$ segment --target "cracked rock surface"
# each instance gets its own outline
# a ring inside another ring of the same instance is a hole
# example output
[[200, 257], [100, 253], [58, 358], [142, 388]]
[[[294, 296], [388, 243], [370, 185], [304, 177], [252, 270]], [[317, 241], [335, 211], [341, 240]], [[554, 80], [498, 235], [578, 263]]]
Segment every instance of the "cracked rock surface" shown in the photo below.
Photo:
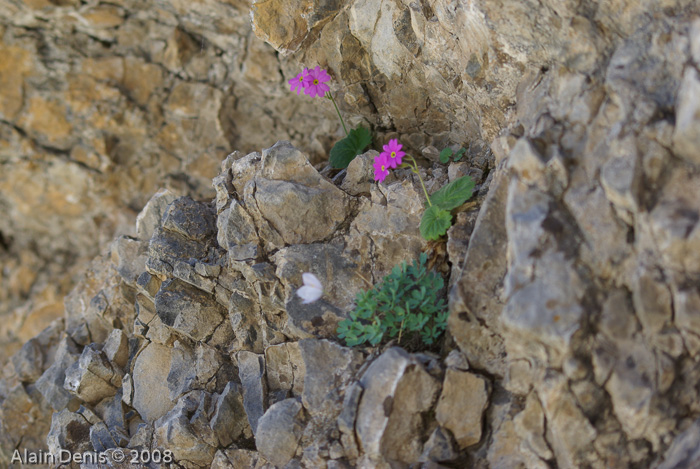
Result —
[[[176, 468], [506, 467], [691, 467], [698, 462], [700, 353], [700, 117], [700, 21], [692, 1], [648, 2], [455, 2], [316, 2], [301, 9], [297, 2], [202, 2], [201, 10], [162, 1], [162, 17], [126, 2], [49, 5], [0, 1], [2, 42], [9, 65], [0, 65], [0, 82], [9, 90], [0, 101], [0, 131], [12, 150], [0, 149], [0, 189], [23, 180], [42, 187], [38, 201], [52, 201], [35, 219], [20, 217], [27, 197], [2, 189], [0, 255], [8, 260], [12, 287], [36, 296], [18, 318], [44, 307], [50, 319], [63, 284], [50, 289], [20, 265], [45, 266], [47, 251], [82, 246], [80, 237], [65, 236], [24, 255], [18, 240], [23, 233], [50, 234], [64, 226], [52, 222], [81, 201], [52, 181], [68, 181], [72, 189], [104, 187], [86, 182], [112, 178], [125, 200], [100, 192], [113, 205], [85, 204], [76, 229], [99, 242], [96, 214], [124, 205], [142, 208], [138, 217], [116, 212], [103, 226], [130, 225], [89, 265], [60, 308], [62, 316], [20, 342], [0, 373], [0, 464], [8, 465], [15, 447], [97, 452], [119, 447], [173, 452]], [[329, 178], [317, 162], [333, 130], [318, 124], [310, 138], [295, 126], [311, 111], [279, 91], [300, 63], [326, 65], [342, 86], [340, 104], [375, 125], [380, 136], [400, 137], [419, 158], [429, 193], [463, 173], [477, 178], [476, 197], [457, 212], [445, 243], [426, 243], [417, 231], [425, 200], [418, 180], [407, 171], [394, 171], [383, 184], [372, 183], [372, 149], [352, 162], [345, 175]], [[336, 324], [347, 316], [357, 292], [382, 279], [396, 263], [414, 258], [424, 250], [449, 284], [449, 332], [440, 353], [410, 353], [398, 346], [351, 349], [336, 341]], [[101, 113], [123, 132], [95, 139], [82, 122], [106, 125], [70, 92], [87, 80], [123, 105], [122, 114]], [[304, 306], [295, 294], [304, 272], [314, 273], [325, 287], [322, 299]], [[87, 55], [73, 58], [60, 46], [64, 18], [77, 15], [74, 38]], [[468, 146], [464, 161], [440, 165], [437, 150], [455, 142]], [[229, 145], [237, 148], [214, 171], [198, 173], [189, 162], [222, 157]], [[169, 169], [153, 159], [154, 142], [178, 155]], [[142, 170], [143, 193], [133, 190], [125, 168]], [[188, 173], [157, 193], [159, 175]], [[252, 27], [238, 15], [225, 24], [223, 13], [251, 9]], [[138, 41], [148, 24], [162, 41]], [[36, 164], [51, 182], [27, 176]], [[280, 54], [252, 40], [254, 34], [271, 44]], [[277, 111], [290, 123], [269, 123]], [[48, 57], [37, 70], [30, 57]], [[10, 305], [23, 298], [1, 293]], [[103, 53], [109, 44], [119, 59]]]

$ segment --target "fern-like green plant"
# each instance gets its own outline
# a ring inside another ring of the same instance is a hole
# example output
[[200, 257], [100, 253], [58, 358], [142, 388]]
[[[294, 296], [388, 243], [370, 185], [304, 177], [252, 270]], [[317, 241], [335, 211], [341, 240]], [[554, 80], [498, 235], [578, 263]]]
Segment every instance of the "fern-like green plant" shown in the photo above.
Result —
[[427, 256], [423, 252], [419, 259], [409, 266], [404, 262], [394, 267], [378, 286], [367, 291], [359, 292], [356, 298], [356, 306], [347, 319], [340, 322], [337, 331], [340, 339], [344, 339], [348, 346], [360, 345], [366, 342], [374, 346], [383, 341], [398, 337], [399, 345], [404, 337], [410, 341], [418, 337], [427, 345], [432, 345], [437, 341], [446, 328], [448, 312], [445, 300], [438, 297], [444, 285], [444, 281], [440, 275], [426, 268]]

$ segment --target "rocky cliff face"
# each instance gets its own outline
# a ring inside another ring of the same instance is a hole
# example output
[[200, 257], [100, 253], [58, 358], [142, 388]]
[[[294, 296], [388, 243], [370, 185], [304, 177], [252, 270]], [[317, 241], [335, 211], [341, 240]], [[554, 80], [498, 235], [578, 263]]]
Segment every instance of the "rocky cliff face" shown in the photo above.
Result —
[[[16, 65], [0, 70], [0, 79], [18, 95], [0, 102], [6, 134], [1, 180], [16, 190], [3, 190], [3, 256], [13, 257], [13, 285], [33, 285], [25, 248], [35, 241], [38, 262], [53, 251], [87, 255], [101, 242], [93, 237], [131, 219], [119, 208], [140, 206], [164, 179], [172, 186], [149, 199], [130, 234], [116, 238], [66, 299], [64, 317], [24, 344], [5, 366], [0, 384], [1, 457], [8, 462], [15, 447], [100, 451], [117, 448], [168, 450], [181, 467], [635, 467], [685, 468], [699, 465], [700, 256], [700, 19], [694, 2], [525, 3], [521, 2], [294, 2], [282, 0], [245, 4], [205, 2], [197, 9], [169, 2], [142, 4], [8, 5], [2, 45]], [[338, 131], [323, 109], [284, 92], [283, 80], [293, 76], [301, 64], [327, 66], [338, 84], [342, 109], [371, 124], [380, 138], [397, 137], [425, 157], [423, 170], [431, 192], [455, 175], [471, 172], [480, 182], [479, 203], [458, 214], [444, 249], [424, 243], [417, 230], [423, 205], [420, 187], [410, 174], [397, 173], [380, 186], [371, 181], [371, 151], [355, 160], [344, 175], [330, 180], [313, 167]], [[449, 337], [441, 355], [408, 353], [399, 347], [355, 351], [336, 342], [334, 331], [367, 279], [376, 283], [394, 264], [428, 249], [450, 281]], [[52, 204], [80, 185], [50, 171], [82, 175], [91, 195], [78, 225], [88, 241], [46, 238], [46, 233], [64, 233], [65, 214], [55, 207], [36, 220], [22, 215], [34, 199], [19, 195], [23, 173]], [[323, 300], [305, 307], [293, 293], [307, 270], [316, 274], [327, 289]], [[116, 133], [116, 154], [103, 169], [72, 154], [86, 148], [102, 162], [94, 138]], [[437, 164], [434, 147], [461, 143], [469, 148], [467, 163]], [[85, 97], [71, 80], [90, 80], [113, 93], [112, 101]], [[215, 199], [205, 186], [220, 152], [229, 146], [243, 151], [227, 156], [213, 180]], [[256, 41], [253, 33], [273, 46], [279, 54]], [[101, 212], [108, 221], [90, 226]], [[137, 41], [137, 30], [154, 41]], [[144, 75], [126, 77], [140, 66]], [[249, 152], [288, 138], [261, 152]]]

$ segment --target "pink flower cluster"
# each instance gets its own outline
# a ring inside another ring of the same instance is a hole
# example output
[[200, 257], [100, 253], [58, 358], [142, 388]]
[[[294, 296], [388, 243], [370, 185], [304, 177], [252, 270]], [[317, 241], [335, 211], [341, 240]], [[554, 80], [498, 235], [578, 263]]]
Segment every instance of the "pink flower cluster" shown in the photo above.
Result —
[[290, 85], [291, 91], [296, 91], [298, 96], [303, 89], [306, 94], [312, 97], [318, 96], [319, 97], [325, 96], [326, 92], [330, 91], [330, 87], [324, 84], [332, 79], [325, 69], [321, 69], [319, 65], [314, 69], [310, 69], [306, 68], [294, 78], [290, 79], [288, 82]]
[[373, 165], [375, 172], [375, 180], [379, 182], [383, 181], [389, 173], [389, 169], [397, 168], [402, 163], [402, 159], [405, 155], [405, 152], [401, 151], [403, 144], [399, 144], [397, 139], [391, 139], [388, 144], [383, 146], [384, 151], [380, 153], [380, 155], [376, 157]]

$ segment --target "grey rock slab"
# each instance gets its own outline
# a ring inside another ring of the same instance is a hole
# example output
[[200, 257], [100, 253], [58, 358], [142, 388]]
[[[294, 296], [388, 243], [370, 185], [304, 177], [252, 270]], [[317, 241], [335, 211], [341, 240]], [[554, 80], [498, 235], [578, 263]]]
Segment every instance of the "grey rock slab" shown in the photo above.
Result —
[[20, 349], [20, 350], [11, 357], [11, 361], [20, 380], [24, 382], [34, 382], [42, 375], [44, 360], [40, 344], [36, 339], [29, 339]]
[[618, 351], [616, 355], [616, 361], [605, 387], [612, 401], [612, 408], [614, 413], [628, 437], [632, 439], [645, 438], [655, 444], [654, 440], [664, 431], [660, 421], [663, 417], [655, 407], [653, 399], [657, 391], [657, 361], [653, 352], [644, 343], [636, 342], [623, 342], [617, 341]]
[[126, 236], [122, 236], [113, 241], [110, 247], [111, 259], [119, 274], [128, 285], [135, 285], [137, 279], [140, 274], [145, 271], [147, 243]]
[[164, 282], [155, 298], [155, 306], [156, 312], [163, 323], [178, 332], [196, 341], [206, 340], [210, 336], [223, 320], [226, 313], [223, 307], [211, 296], [196, 288], [178, 280], [169, 280]]
[[128, 429], [127, 418], [125, 415], [122, 396], [122, 391], [120, 388], [113, 398], [103, 400], [95, 407], [95, 411], [100, 417], [109, 430], [112, 438], [117, 444], [117, 446], [121, 446], [127, 444], [129, 440], [128, 435]]
[[245, 351], [241, 351], [236, 354], [239, 371], [239, 376], [242, 387], [244, 408], [253, 434], [256, 434], [258, 422], [264, 413], [267, 406], [267, 384], [265, 376], [265, 361], [264, 356]]
[[216, 285], [215, 281], [209, 278], [199, 275], [195, 270], [195, 262], [177, 261], [173, 267], [173, 276], [185, 282], [186, 282], [199, 289], [209, 293], [213, 292]]
[[298, 342], [305, 371], [303, 391], [301, 395], [303, 404], [307, 412], [313, 417], [335, 420], [340, 412], [345, 387], [352, 380], [363, 361], [363, 356], [360, 352], [327, 340], [306, 339]]
[[316, 242], [329, 237], [347, 217], [349, 213], [349, 200], [347, 195], [330, 183], [320, 184], [318, 186], [310, 187], [297, 182], [255, 178], [255, 202], [260, 213], [274, 228], [279, 233], [286, 244], [296, 244]]
[[422, 366], [403, 349], [392, 347], [381, 355], [367, 368], [360, 381], [364, 390], [358, 408], [355, 427], [360, 446], [366, 457], [374, 464], [386, 463], [386, 458], [406, 463], [417, 462], [423, 450], [423, 436], [426, 440], [429, 435], [422, 435], [423, 421], [422, 414], [429, 410], [437, 397], [439, 390], [439, 383], [424, 370]]
[[139, 276], [136, 282], [136, 288], [152, 302], [154, 301], [154, 298], [162, 282], [159, 278], [153, 275], [148, 272], [142, 272]]
[[225, 450], [220, 450], [216, 453], [210, 469], [226, 469], [249, 468], [257, 468], [261, 466], [258, 464], [259, 458], [259, 452], [243, 449], [223, 449]]
[[554, 373], [547, 376], [538, 386], [537, 391], [542, 404], [546, 420], [548, 439], [557, 461], [560, 461], [568, 467], [580, 467], [589, 464], [590, 451], [591, 445], [598, 435], [597, 431], [578, 406], [574, 397], [568, 389], [567, 380], [564, 376]]
[[260, 419], [255, 437], [256, 447], [262, 456], [276, 466], [281, 467], [288, 463], [294, 456], [297, 450], [303, 427], [303, 408], [299, 399], [291, 398], [273, 404]]
[[133, 392], [132, 405], [146, 422], [152, 422], [161, 417], [173, 407], [174, 403], [169, 398], [169, 391], [167, 379], [171, 365], [172, 349], [155, 343], [149, 343], [139, 354], [134, 363], [132, 378], [134, 388]]
[[420, 460], [423, 462], [433, 461], [435, 462], [455, 460], [460, 454], [456, 451], [454, 440], [450, 434], [440, 427], [437, 427], [431, 434], [424, 446], [424, 450]]
[[188, 197], [180, 197], [171, 202], [166, 211], [163, 217], [163, 228], [171, 232], [175, 232], [193, 240], [201, 242], [205, 242], [211, 238], [216, 234], [216, 218], [214, 208], [208, 203], [197, 202]]
[[171, 350], [170, 368], [167, 377], [167, 383], [169, 391], [169, 399], [174, 402], [178, 400], [182, 395], [194, 389], [197, 384], [196, 370], [194, 352], [187, 342], [175, 341]]
[[96, 424], [91, 426], [89, 430], [89, 434], [90, 442], [95, 451], [99, 452], [103, 452], [109, 449], [118, 447], [118, 443], [115, 441], [106, 425], [102, 421]]
[[259, 170], [262, 156], [258, 151], [244, 156], [232, 162], [230, 169], [231, 172], [232, 184], [236, 193], [240, 196], [244, 193], [244, 188], [252, 178], [256, 175]]
[[663, 457], [663, 461], [658, 467], [658, 469], [682, 469], [700, 466], [700, 422], [696, 420], [692, 425], [676, 436]]
[[347, 168], [347, 173], [341, 185], [341, 189], [354, 196], [369, 193], [371, 186], [375, 183], [373, 166], [374, 160], [380, 153], [375, 150], [369, 150], [363, 154], [355, 157], [350, 163]]
[[[345, 251], [341, 243], [313, 244], [295, 245], [284, 248], [277, 252], [273, 257], [276, 267], [276, 277], [280, 279], [285, 288], [288, 312], [297, 290], [302, 284], [302, 273], [310, 272], [317, 276], [323, 286], [323, 297], [317, 302], [321, 304], [328, 303], [342, 310], [349, 310], [353, 305], [357, 294], [360, 290], [369, 288], [362, 278], [365, 274], [357, 263], [351, 253]], [[327, 305], [324, 309], [331, 315], [334, 311]], [[293, 303], [295, 308], [294, 312], [298, 313], [299, 305]], [[312, 305], [303, 305], [308, 308]]]
[[676, 168], [672, 172], [666, 184], [660, 194], [657, 202], [650, 214], [649, 225], [653, 242], [657, 245], [662, 257], [670, 272], [675, 278], [679, 275], [693, 275], [700, 272], [700, 210], [695, 202], [700, 195], [700, 177], [682, 168]]
[[541, 458], [545, 460], [552, 459], [553, 455], [545, 439], [545, 416], [540, 402], [535, 392], [531, 392], [526, 398], [525, 403], [525, 408], [513, 418], [516, 433], [524, 440], [528, 443], [529, 447]]
[[290, 393], [295, 396], [300, 396], [304, 388], [304, 382], [305, 368], [300, 349], [299, 342], [286, 342], [286, 343], [270, 346], [265, 349], [266, 369], [268, 388], [270, 392], [277, 392], [281, 391], [286, 394]]
[[[209, 441], [211, 436], [202, 432], [201, 407], [205, 405], [206, 397], [201, 393], [196, 392], [182, 397], [171, 410], [157, 420], [154, 424], [154, 432], [153, 436], [154, 446], [172, 451], [175, 461], [187, 461], [200, 467], [210, 465], [217, 450], [215, 442]], [[205, 428], [212, 433], [208, 426]]]
[[502, 358], [505, 351], [500, 331], [500, 315], [504, 305], [503, 292], [503, 280], [507, 271], [507, 254], [508, 238], [505, 226], [506, 215], [505, 211], [508, 192], [508, 180], [507, 173], [503, 168], [498, 168], [489, 192], [479, 212], [469, 243], [461, 273], [449, 296], [450, 315], [448, 319], [448, 329], [471, 365], [478, 368], [485, 369], [496, 375], [503, 376], [506, 371]]
[[65, 335], [60, 342], [56, 351], [54, 361], [51, 365], [41, 376], [36, 382], [36, 387], [50, 405], [57, 411], [63, 410], [74, 398], [64, 387], [66, 376], [65, 372], [71, 365], [77, 361], [80, 355], [74, 341]]
[[51, 420], [51, 426], [46, 441], [50, 453], [58, 455], [60, 450], [67, 450], [73, 453], [80, 453], [93, 450], [90, 440], [90, 429], [92, 424], [78, 414], [65, 409], [53, 414]]
[[253, 219], [239, 202], [233, 200], [229, 206], [218, 215], [217, 222], [217, 239], [220, 246], [229, 251], [233, 248], [239, 247], [251, 244], [257, 245], [258, 240], [256, 227]]
[[148, 241], [154, 233], [156, 227], [161, 226], [163, 215], [170, 204], [176, 199], [176, 195], [168, 189], [162, 189], [152, 196], [146, 205], [139, 214], [136, 221], [136, 226], [139, 239], [143, 241]]
[[81, 400], [90, 404], [94, 404], [107, 397], [114, 396], [121, 385], [121, 372], [117, 373], [105, 355], [93, 345], [84, 348], [80, 358], [67, 369], [64, 387]]
[[114, 365], [122, 369], [126, 366], [129, 356], [129, 351], [128, 338], [124, 332], [120, 329], [114, 329], [110, 334], [104, 344], [102, 350], [108, 360]]
[[172, 276], [172, 269], [177, 261], [183, 259], [201, 259], [205, 257], [207, 253], [207, 246], [197, 241], [192, 240], [179, 233], [168, 231], [158, 227], [150, 240], [148, 250], [149, 258], [146, 263], [146, 267], [147, 271], [164, 279], [165, 277]]
[[695, 67], [688, 66], [684, 71], [675, 108], [676, 125], [673, 137], [674, 150], [679, 156], [696, 165], [700, 165], [700, 154], [697, 149], [700, 148], [700, 75]]
[[220, 446], [227, 447], [240, 438], [250, 438], [252, 433], [244, 407], [242, 389], [240, 385], [230, 381], [226, 386], [224, 390], [216, 399], [210, 425], [212, 429], [216, 434], [219, 440]]
[[260, 306], [253, 292], [249, 291], [243, 292], [235, 291], [231, 293], [228, 312], [228, 318], [235, 336], [231, 344], [231, 350], [235, 351], [242, 350], [252, 351], [258, 353], [262, 353], [264, 349], [264, 341], [265, 337], [264, 328], [264, 320]]

